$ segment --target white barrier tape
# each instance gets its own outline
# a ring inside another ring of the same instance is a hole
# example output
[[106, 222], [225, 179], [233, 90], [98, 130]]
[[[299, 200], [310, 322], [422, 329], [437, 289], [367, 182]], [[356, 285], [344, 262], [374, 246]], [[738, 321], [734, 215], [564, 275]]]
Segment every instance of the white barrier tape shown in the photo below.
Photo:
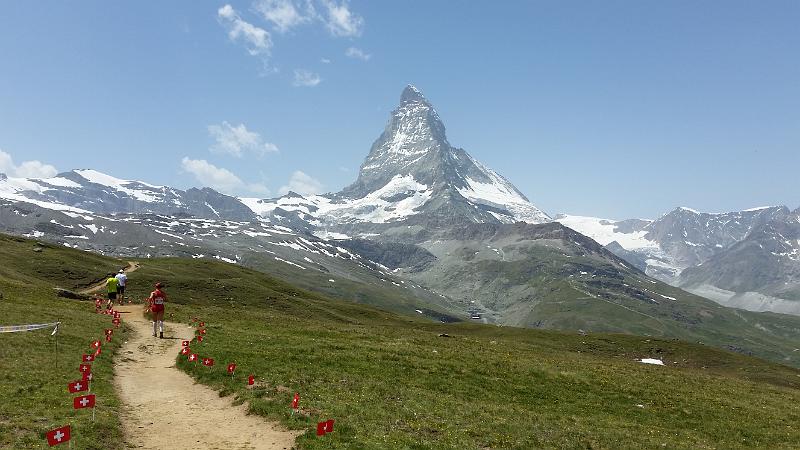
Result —
[[55, 327], [53, 334], [57, 331], [58, 325], [62, 322], [56, 322], [54, 323], [35, 324], [17, 325], [10, 325], [4, 326], [0, 325], [0, 333], [6, 333], [19, 332], [32, 331], [41, 329], [46, 328]]

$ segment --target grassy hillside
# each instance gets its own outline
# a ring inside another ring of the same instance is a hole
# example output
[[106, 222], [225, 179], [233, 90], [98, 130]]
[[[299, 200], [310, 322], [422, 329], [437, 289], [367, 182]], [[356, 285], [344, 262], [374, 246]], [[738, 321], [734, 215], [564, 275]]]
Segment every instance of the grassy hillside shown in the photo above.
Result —
[[[631, 448], [654, 447], [701, 448], [788, 447], [800, 439], [794, 420], [800, 419], [800, 370], [697, 344], [624, 335], [582, 335], [471, 324], [437, 324], [350, 303], [329, 300], [237, 266], [206, 261], [150, 260], [135, 274], [138, 282], [166, 281], [174, 303], [168, 307], [175, 320], [185, 321], [199, 315], [210, 327], [205, 343], [193, 346], [201, 355], [215, 358], [221, 364], [234, 361], [240, 366], [233, 380], [221, 368], [213, 371], [181, 361], [180, 366], [199, 380], [249, 403], [252, 411], [301, 429], [310, 429], [317, 420], [336, 418], [337, 432], [320, 440], [308, 432], [299, 439], [302, 448], [451, 448], [620, 447], [621, 441]], [[288, 406], [292, 393], [301, 392], [303, 415], [291, 417]], [[666, 367], [645, 365], [635, 361], [644, 357], [662, 358]], [[245, 378], [252, 371], [260, 380], [257, 389], [246, 389]]]
[[409, 278], [460, 300], [462, 309], [476, 308], [489, 322], [524, 327], [607, 333], [625, 333], [700, 342], [800, 367], [800, 321], [800, 317], [735, 310], [647, 277], [610, 254], [592, 241], [586, 247], [556, 239], [524, 239], [518, 233], [498, 234], [497, 238], [481, 235], [479, 240], [437, 239], [423, 244], [438, 258], [427, 271], [405, 274]]
[[53, 286], [80, 287], [120, 265], [119, 261], [82, 252], [46, 245], [40, 245], [32, 241], [0, 236], [0, 325], [62, 322], [58, 336], [58, 353], [55, 348], [55, 338], [50, 336], [50, 329], [26, 332], [0, 334], [0, 448], [48, 448], [44, 432], [71, 423], [76, 449], [106, 449], [121, 448], [121, 435], [118, 413], [119, 403], [112, 385], [113, 374], [112, 359], [117, 347], [125, 338], [125, 329], [116, 330], [112, 344], [103, 344], [103, 352], [93, 366], [95, 377], [91, 391], [97, 395], [96, 421], [92, 422], [90, 410], [73, 410], [72, 395], [67, 392], [67, 383], [81, 378], [78, 369], [82, 354], [90, 351], [89, 342], [102, 338], [104, 329], [111, 327], [110, 317], [94, 314], [93, 303], [58, 298], [54, 295]]
[[[239, 366], [235, 379], [227, 376], [222, 366], [213, 371], [181, 361], [178, 365], [196, 378], [249, 405], [250, 411], [308, 431], [297, 440], [300, 448], [793, 448], [800, 439], [800, 370], [698, 344], [626, 335], [579, 334], [470, 324], [437, 324], [415, 317], [401, 316], [363, 305], [327, 299], [236, 265], [198, 260], [158, 259], [141, 261], [143, 266], [131, 276], [131, 295], [143, 298], [155, 280], [164, 281], [170, 295], [169, 316], [182, 323], [197, 315], [208, 324], [207, 340], [193, 348], [202, 355], [215, 358], [221, 366], [234, 360]], [[3, 239], [0, 243], [5, 255], [16, 256], [18, 278], [4, 275], [0, 283], [5, 305], [16, 311], [12, 321], [48, 320], [60, 314], [76, 334], [64, 344], [64, 360], [72, 360], [86, 341], [83, 336], [104, 325], [84, 302], [54, 299], [50, 286], [71, 281], [72, 276], [47, 276], [33, 271], [48, 258], [62, 258], [88, 281], [93, 270], [120, 262], [56, 247], [33, 253], [34, 242]], [[42, 433], [71, 416], [53, 398], [70, 398], [63, 387], [75, 369], [51, 372], [48, 348], [32, 335], [11, 343], [0, 335], [3, 362], [30, 359], [38, 377], [3, 364], [0, 396], [21, 399], [0, 405], [0, 446], [27, 447], [43, 442]], [[119, 431], [110, 399], [103, 427], [81, 422], [82, 436], [95, 436], [88, 448], [115, 448]], [[321, 439], [312, 430], [317, 420], [335, 418], [337, 431]], [[293, 392], [301, 393], [301, 414], [292, 416], [288, 406]], [[644, 365], [635, 360], [646, 357], [663, 359], [665, 366]], [[253, 372], [259, 381], [254, 389], [245, 388], [246, 375]], [[105, 397], [114, 398], [109, 386], [98, 385]], [[58, 376], [67, 378], [38, 385]]]

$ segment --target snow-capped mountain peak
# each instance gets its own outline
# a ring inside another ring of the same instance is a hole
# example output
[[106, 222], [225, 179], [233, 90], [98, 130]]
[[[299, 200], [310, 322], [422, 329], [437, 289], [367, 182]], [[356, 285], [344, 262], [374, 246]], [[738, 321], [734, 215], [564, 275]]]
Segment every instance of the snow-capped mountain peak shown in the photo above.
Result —
[[[392, 111], [384, 131], [374, 143], [360, 170], [358, 180], [333, 197], [341, 199], [366, 199], [371, 193], [383, 190], [399, 176], [426, 188], [427, 193], [419, 198], [430, 198], [424, 204], [420, 204], [410, 215], [423, 213], [441, 218], [451, 216], [460, 216], [476, 222], [504, 222], [509, 223], [520, 221], [539, 223], [550, 221], [549, 217], [530, 203], [526, 197], [507, 180], [475, 159], [462, 149], [451, 146], [447, 139], [445, 126], [433, 106], [416, 86], [408, 85], [402, 92], [398, 107]], [[419, 194], [421, 191], [409, 192], [408, 196]]]

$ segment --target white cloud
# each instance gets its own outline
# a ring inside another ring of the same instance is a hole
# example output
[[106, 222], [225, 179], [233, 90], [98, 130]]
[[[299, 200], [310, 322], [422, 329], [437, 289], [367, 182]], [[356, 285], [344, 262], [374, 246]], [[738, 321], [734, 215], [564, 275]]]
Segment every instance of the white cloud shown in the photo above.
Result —
[[313, 87], [318, 85], [322, 80], [319, 75], [310, 71], [303, 69], [294, 69], [294, 76], [293, 85], [297, 87]]
[[54, 166], [43, 163], [37, 160], [24, 161], [19, 165], [15, 165], [10, 154], [0, 150], [0, 172], [12, 177], [31, 178], [50, 178], [55, 176], [58, 172]]
[[197, 180], [204, 185], [212, 188], [221, 192], [229, 194], [239, 190], [244, 186], [244, 182], [240, 178], [230, 171], [226, 169], [217, 167], [209, 163], [205, 160], [194, 160], [184, 156], [181, 162], [182, 169], [194, 175]]
[[229, 37], [232, 41], [243, 40], [249, 53], [254, 56], [257, 55], [269, 55], [271, 49], [273, 44], [269, 32], [243, 20], [236, 11], [229, 3], [218, 9], [218, 18], [221, 24], [227, 28]]
[[330, 64], [331, 62], [331, 60], [326, 58], [321, 58], [320, 61], [321, 63], [326, 64]]
[[364, 23], [364, 19], [360, 16], [350, 11], [347, 0], [342, 0], [341, 4], [333, 0], [322, 0], [321, 2], [326, 10], [326, 16], [322, 19], [331, 34], [337, 37], [353, 37], [360, 36], [362, 32]]
[[298, 170], [293, 172], [289, 180], [287, 185], [281, 186], [279, 190], [279, 195], [284, 195], [291, 191], [304, 195], [310, 195], [322, 193], [323, 187], [322, 183], [301, 171]]
[[269, 153], [278, 152], [278, 148], [274, 143], [264, 142], [260, 134], [256, 132], [249, 131], [244, 124], [233, 126], [225, 120], [220, 125], [208, 125], [209, 135], [215, 139], [215, 143], [210, 149], [216, 153], [226, 153], [238, 157], [242, 157], [245, 152], [252, 152], [259, 156]]
[[266, 20], [272, 23], [278, 32], [284, 33], [297, 26], [308, 23], [315, 17], [315, 12], [310, 2], [306, 4], [305, 9], [297, 5], [291, 0], [258, 0], [254, 5], [255, 10], [261, 14]]
[[355, 47], [349, 47], [345, 52], [345, 56], [356, 59], [360, 59], [364, 61], [368, 61], [372, 55], [366, 53], [360, 49]]

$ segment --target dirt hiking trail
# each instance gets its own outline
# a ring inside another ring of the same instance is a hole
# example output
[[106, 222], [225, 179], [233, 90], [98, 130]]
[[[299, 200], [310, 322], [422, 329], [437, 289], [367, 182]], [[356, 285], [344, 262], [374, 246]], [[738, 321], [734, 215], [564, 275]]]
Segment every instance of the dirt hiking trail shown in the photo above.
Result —
[[[104, 279], [96, 284], [89, 287], [85, 289], [78, 291], [79, 294], [88, 295], [97, 292], [101, 291], [106, 285], [106, 280]], [[127, 268], [123, 269], [126, 274], [134, 272], [140, 267], [140, 263], [136, 262], [129, 261]]]
[[230, 398], [220, 398], [217, 392], [205, 386], [195, 383], [191, 377], [175, 367], [175, 359], [180, 349], [182, 339], [189, 340], [193, 335], [192, 329], [185, 325], [165, 322], [164, 340], [152, 337], [152, 323], [142, 316], [142, 305], [129, 305], [116, 308], [123, 313], [123, 320], [134, 329], [133, 337], [122, 346], [115, 362], [115, 384], [123, 404], [121, 417], [127, 446], [148, 449], [291, 449], [298, 432], [287, 431], [256, 416], [247, 415], [245, 405], [233, 406]]

